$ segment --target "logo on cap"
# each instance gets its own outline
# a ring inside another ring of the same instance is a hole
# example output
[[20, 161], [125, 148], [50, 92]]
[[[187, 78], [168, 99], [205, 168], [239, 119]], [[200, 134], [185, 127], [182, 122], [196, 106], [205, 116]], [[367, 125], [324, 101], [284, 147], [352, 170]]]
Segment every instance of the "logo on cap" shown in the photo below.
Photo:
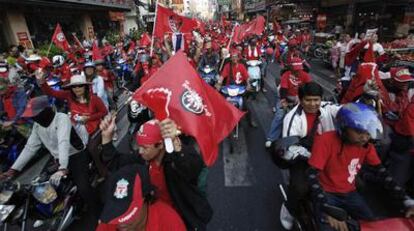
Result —
[[128, 196], [128, 188], [129, 182], [123, 178], [117, 182], [116, 188], [114, 193], [114, 197], [118, 199], [122, 199]]

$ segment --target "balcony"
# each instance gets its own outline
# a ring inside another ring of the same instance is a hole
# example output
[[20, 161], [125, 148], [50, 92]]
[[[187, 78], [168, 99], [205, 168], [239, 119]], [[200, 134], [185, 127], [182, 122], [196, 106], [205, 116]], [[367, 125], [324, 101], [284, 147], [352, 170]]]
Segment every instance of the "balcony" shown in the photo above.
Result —
[[56, 0], [52, 1], [44, 0], [26, 0], [22, 1], [8, 0], [0, 0], [0, 4], [3, 3], [15, 5], [20, 5], [43, 6], [49, 6], [69, 8], [89, 10], [93, 9], [98, 10], [106, 10], [129, 11], [131, 7], [131, 0]]

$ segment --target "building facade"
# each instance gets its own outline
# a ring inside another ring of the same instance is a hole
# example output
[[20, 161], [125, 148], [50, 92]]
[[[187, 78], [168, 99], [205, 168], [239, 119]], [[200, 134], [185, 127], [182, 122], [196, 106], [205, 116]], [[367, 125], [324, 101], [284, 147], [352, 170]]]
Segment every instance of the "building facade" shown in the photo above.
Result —
[[[86, 38], [92, 38], [95, 36], [102, 36], [109, 30], [119, 30], [128, 31], [129, 27], [133, 27], [137, 25], [129, 22], [125, 23], [127, 19], [125, 13], [130, 11], [133, 2], [129, 0], [59, 0], [52, 1], [36, 0], [25, 1], [0, 0], [0, 49], [5, 50], [9, 45], [16, 44], [20, 44], [30, 48], [34, 48], [46, 43], [50, 43], [56, 24], [60, 24], [68, 40], [72, 38], [71, 34], [75, 33], [79, 39]], [[132, 20], [130, 15], [129, 20]]]

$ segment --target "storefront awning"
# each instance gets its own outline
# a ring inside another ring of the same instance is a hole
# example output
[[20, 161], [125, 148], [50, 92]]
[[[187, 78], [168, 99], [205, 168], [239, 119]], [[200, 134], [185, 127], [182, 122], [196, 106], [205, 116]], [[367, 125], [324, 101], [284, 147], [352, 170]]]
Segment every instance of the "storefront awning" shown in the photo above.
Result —
[[3, 3], [9, 4], [17, 6], [22, 5], [22, 6], [26, 5], [39, 6], [49, 6], [67, 8], [73, 9], [88, 10], [107, 10], [126, 11], [130, 11], [130, 6], [127, 4], [113, 3], [109, 3], [109, 1], [105, 1], [83, 0], [54, 0], [53, 2], [49, 0], [27, 0], [23, 1], [7, 0], [0, 0], [0, 4]]

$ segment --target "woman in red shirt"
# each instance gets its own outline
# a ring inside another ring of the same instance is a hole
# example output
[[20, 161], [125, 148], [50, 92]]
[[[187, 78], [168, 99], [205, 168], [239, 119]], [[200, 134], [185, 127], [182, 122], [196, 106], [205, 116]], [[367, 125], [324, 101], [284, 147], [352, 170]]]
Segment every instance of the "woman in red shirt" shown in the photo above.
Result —
[[91, 83], [87, 82], [85, 77], [82, 75], [75, 75], [71, 77], [69, 84], [64, 87], [69, 89], [57, 91], [50, 88], [45, 82], [43, 77], [38, 78], [41, 88], [44, 93], [48, 95], [68, 102], [69, 109], [72, 122], [76, 125], [85, 125], [86, 130], [89, 135], [96, 131], [101, 120], [108, 112], [104, 104], [101, 99], [97, 96], [89, 92], [89, 86]]

